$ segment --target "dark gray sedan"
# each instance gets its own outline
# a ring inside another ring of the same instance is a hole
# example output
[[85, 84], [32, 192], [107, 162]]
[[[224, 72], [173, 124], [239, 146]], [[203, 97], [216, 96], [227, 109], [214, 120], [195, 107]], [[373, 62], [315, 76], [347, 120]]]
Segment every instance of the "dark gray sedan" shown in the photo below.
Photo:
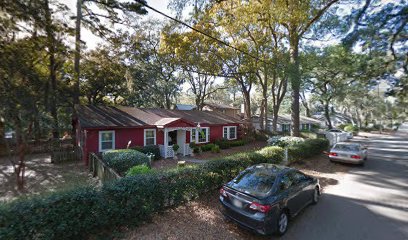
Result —
[[230, 182], [224, 185], [220, 190], [220, 201], [223, 205], [222, 212], [228, 218], [243, 226], [263, 235], [271, 234], [275, 232], [282, 236], [287, 230], [289, 218], [296, 216], [304, 207], [311, 203], [317, 203], [321, 192], [320, 186], [318, 180], [304, 174], [296, 169], [270, 164], [260, 164], [248, 168], [242, 172], [234, 179]]

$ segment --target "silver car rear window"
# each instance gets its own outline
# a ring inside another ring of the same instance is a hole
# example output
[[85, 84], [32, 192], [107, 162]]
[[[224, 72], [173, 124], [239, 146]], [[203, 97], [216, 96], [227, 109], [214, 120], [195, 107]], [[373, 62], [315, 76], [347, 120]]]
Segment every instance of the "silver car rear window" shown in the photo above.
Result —
[[359, 151], [360, 149], [358, 145], [351, 145], [337, 144], [339, 145], [335, 145], [334, 150], [344, 151], [353, 152]]

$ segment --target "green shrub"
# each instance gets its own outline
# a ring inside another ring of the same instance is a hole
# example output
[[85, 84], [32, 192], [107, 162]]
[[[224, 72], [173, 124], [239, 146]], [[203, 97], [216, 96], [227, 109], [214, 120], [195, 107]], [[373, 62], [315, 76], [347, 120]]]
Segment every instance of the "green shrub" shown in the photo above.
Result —
[[219, 146], [214, 144], [211, 149], [211, 152], [214, 153], [220, 153], [220, 147]]
[[270, 146], [268, 147], [262, 148], [262, 149], [257, 151], [257, 153], [261, 154], [263, 156], [269, 160], [267, 162], [275, 163], [279, 163], [283, 161], [284, 159], [284, 149], [280, 147], [274, 146]]
[[118, 173], [123, 176], [131, 167], [144, 164], [149, 165], [149, 159], [145, 154], [135, 150], [131, 149], [122, 149], [118, 150], [113, 150], [107, 151], [102, 154], [102, 158], [107, 165], [113, 169]]
[[143, 146], [145, 147], [139, 146], [134, 146], [129, 149], [131, 149], [136, 150], [143, 153], [147, 155], [152, 154], [154, 155], [154, 160], [159, 160], [161, 157], [159, 146], [155, 145], [150, 145], [148, 146]]
[[231, 143], [227, 140], [223, 139], [219, 139], [215, 141], [214, 140], [214, 144], [218, 145], [220, 148], [221, 149], [227, 149], [231, 147], [230, 144]]
[[144, 174], [149, 173], [153, 170], [146, 165], [147, 164], [143, 164], [141, 165], [137, 165], [132, 167], [127, 171], [126, 176], [133, 176], [139, 174]]
[[348, 125], [344, 127], [344, 131], [355, 133], [355, 134], [358, 133], [359, 129], [358, 127], [350, 124], [351, 125]]
[[[0, 239], [88, 239], [91, 234], [99, 234], [103, 228], [105, 233], [114, 228], [141, 224], [146, 221], [156, 213], [173, 206], [177, 206], [217, 188], [234, 178], [239, 172], [252, 165], [267, 162], [276, 163], [282, 159], [283, 149], [278, 147], [268, 147], [255, 152], [247, 152], [235, 154], [222, 159], [211, 160], [203, 164], [160, 171], [155, 171], [145, 174], [138, 174], [108, 183], [99, 189], [87, 188], [81, 188], [64, 192], [59, 191], [47, 196], [40, 196], [29, 199], [25, 199], [13, 202], [0, 206]], [[316, 151], [328, 146], [327, 140], [317, 139], [312, 141], [306, 140], [309, 147]], [[294, 146], [303, 145], [307, 143], [303, 143]]]
[[233, 140], [235, 141], [230, 141], [229, 143], [230, 147], [233, 147], [242, 146], [246, 144], [246, 141], [242, 140]]
[[203, 152], [211, 151], [214, 146], [214, 144], [212, 143], [203, 145], [200, 146]]
[[290, 146], [304, 142], [304, 139], [300, 137], [284, 136], [274, 136], [267, 140], [269, 145], [274, 146], [285, 147]]
[[291, 146], [288, 147], [288, 156], [290, 161], [294, 162], [317, 155], [321, 153], [329, 148], [329, 142], [327, 139], [319, 138], [317, 139], [308, 139], [301, 143], [295, 144]]
[[177, 152], [180, 147], [178, 144], [174, 144], [172, 147], [174, 152]]
[[193, 149], [193, 152], [198, 154], [202, 152], [201, 147], [197, 146], [196, 145]]

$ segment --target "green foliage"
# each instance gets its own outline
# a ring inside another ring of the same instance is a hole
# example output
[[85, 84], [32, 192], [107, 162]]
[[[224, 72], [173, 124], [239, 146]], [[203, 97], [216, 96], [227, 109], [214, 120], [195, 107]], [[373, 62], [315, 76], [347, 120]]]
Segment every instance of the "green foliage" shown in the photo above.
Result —
[[229, 146], [232, 147], [243, 146], [247, 143], [246, 142], [245, 140], [236, 140], [232, 141], [229, 141]]
[[221, 140], [217, 140], [213, 142], [220, 147], [222, 149], [226, 149], [230, 148], [230, 144], [228, 140], [222, 139]]
[[272, 162], [279, 163], [283, 161], [284, 159], [284, 149], [280, 147], [276, 146], [269, 146], [257, 151], [257, 153], [261, 154], [263, 156], [268, 159], [268, 162]]
[[174, 151], [176, 151], [174, 152], [178, 151], [179, 147], [180, 148], [178, 144], [175, 144], [172, 146], [173, 150]]
[[134, 146], [129, 149], [131, 149], [136, 150], [143, 153], [147, 155], [154, 155], [154, 160], [159, 160], [161, 157], [159, 146], [155, 145], [151, 145], [147, 146], [143, 146], [145, 147], [139, 146]]
[[329, 148], [329, 142], [327, 139], [319, 138], [317, 139], [308, 139], [303, 142], [292, 145], [288, 147], [288, 155], [290, 162], [294, 162], [317, 155], [321, 153]]
[[196, 143], [194, 142], [190, 142], [189, 145], [190, 148], [194, 149], [196, 147]]
[[221, 149], [227, 149], [232, 147], [241, 146], [245, 145], [247, 143], [243, 140], [236, 140], [230, 141], [232, 140], [220, 139], [222, 140], [218, 140], [214, 141], [214, 144], [218, 145]]
[[149, 159], [145, 154], [135, 150], [131, 149], [122, 149], [118, 150], [112, 150], [104, 152], [102, 156], [103, 161], [110, 167], [116, 171], [118, 173], [123, 176], [131, 167], [144, 164], [149, 165]]
[[141, 165], [137, 165], [132, 167], [127, 171], [126, 176], [133, 176], [139, 174], [144, 174], [149, 173], [153, 170], [146, 165], [147, 164], [143, 164]]
[[218, 145], [214, 144], [213, 145], [211, 149], [211, 152], [214, 153], [220, 153], [220, 147]]
[[348, 125], [344, 127], [344, 131], [348, 132], [352, 132], [352, 133], [356, 134], [359, 130], [358, 126], [355, 126], [351, 124]]
[[282, 136], [274, 136], [267, 140], [269, 145], [274, 146], [285, 147], [290, 146], [301, 143], [305, 141], [304, 139], [300, 137]]
[[[133, 168], [138, 174], [120, 179], [103, 186], [101, 189], [83, 188], [63, 192], [59, 191], [47, 196], [43, 196], [12, 202], [5, 205], [0, 205], [0, 239], [87, 239], [92, 234], [98, 234], [103, 229], [109, 230], [116, 227], [123, 227], [141, 224], [149, 219], [153, 214], [164, 210], [170, 207], [177, 206], [217, 188], [234, 178], [239, 172], [252, 165], [262, 163], [277, 163], [283, 160], [283, 148], [272, 146], [253, 152], [245, 152], [232, 155], [222, 159], [212, 160], [200, 165], [188, 166], [161, 171], [148, 172], [148, 167], [144, 165]], [[309, 151], [318, 153], [329, 145], [326, 139], [313, 139], [291, 147], [304, 150], [305, 145], [314, 149]]]
[[200, 146], [203, 152], [211, 151], [215, 144], [212, 143], [203, 145]]

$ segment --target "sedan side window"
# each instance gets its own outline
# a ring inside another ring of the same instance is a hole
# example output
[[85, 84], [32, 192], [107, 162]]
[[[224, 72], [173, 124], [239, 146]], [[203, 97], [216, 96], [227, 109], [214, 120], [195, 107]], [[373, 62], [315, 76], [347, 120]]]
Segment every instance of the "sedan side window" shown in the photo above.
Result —
[[308, 178], [307, 176], [299, 172], [294, 172], [290, 174], [290, 178], [291, 177], [294, 184], [299, 184], [306, 181]]
[[285, 190], [290, 188], [292, 184], [292, 180], [287, 176], [289, 175], [286, 175], [281, 178], [280, 186], [280, 190]]

